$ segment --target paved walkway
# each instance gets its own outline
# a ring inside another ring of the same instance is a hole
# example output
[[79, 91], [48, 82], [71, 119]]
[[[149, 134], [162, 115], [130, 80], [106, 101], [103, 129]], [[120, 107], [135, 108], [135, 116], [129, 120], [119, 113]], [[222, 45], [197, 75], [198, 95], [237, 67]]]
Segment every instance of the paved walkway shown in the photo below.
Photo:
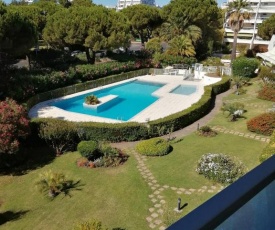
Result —
[[[221, 186], [209, 186], [211, 187], [203, 186], [198, 189], [191, 188], [175, 187], [167, 185], [161, 185], [154, 176], [152, 172], [148, 168], [145, 163], [148, 157], [140, 155], [136, 152], [134, 148], [137, 142], [122, 142], [120, 143], [113, 143], [112, 145], [121, 149], [132, 155], [136, 158], [137, 162], [137, 168], [141, 175], [148, 185], [152, 191], [149, 195], [150, 203], [151, 206], [148, 210], [148, 215], [146, 218], [148, 225], [151, 229], [155, 229], [164, 230], [167, 226], [163, 223], [162, 216], [165, 211], [165, 206], [166, 202], [162, 193], [166, 190], [171, 190], [180, 195], [182, 194], [187, 195], [198, 194], [206, 192], [209, 193], [216, 193], [220, 191], [225, 187]], [[216, 97], [215, 106], [210, 113], [205, 116], [192, 124], [180, 130], [174, 132], [169, 136], [175, 138], [180, 138], [189, 134], [197, 130], [198, 124], [201, 126], [206, 125], [216, 114], [220, 109], [223, 103], [222, 98], [228, 95], [233, 91], [230, 90], [226, 92], [221, 94]], [[239, 132], [233, 130], [229, 130], [223, 127], [219, 126], [213, 126], [212, 129], [218, 132], [231, 134], [246, 138], [250, 138], [258, 141], [267, 142], [267, 144], [270, 140], [269, 137], [265, 137], [259, 136], [255, 134], [247, 134]], [[168, 138], [169, 134], [162, 137]]]

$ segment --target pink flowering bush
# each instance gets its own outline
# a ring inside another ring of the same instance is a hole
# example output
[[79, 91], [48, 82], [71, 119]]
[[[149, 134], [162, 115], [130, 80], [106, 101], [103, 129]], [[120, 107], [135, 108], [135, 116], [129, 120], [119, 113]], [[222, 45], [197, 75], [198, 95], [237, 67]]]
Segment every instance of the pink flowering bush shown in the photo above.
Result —
[[17, 104], [14, 100], [8, 98], [4, 101], [0, 101], [0, 153], [6, 153], [10, 154], [15, 153], [19, 150], [20, 141], [25, 138], [26, 138], [30, 131], [29, 126], [29, 122], [27, 116], [26, 110], [22, 106]]

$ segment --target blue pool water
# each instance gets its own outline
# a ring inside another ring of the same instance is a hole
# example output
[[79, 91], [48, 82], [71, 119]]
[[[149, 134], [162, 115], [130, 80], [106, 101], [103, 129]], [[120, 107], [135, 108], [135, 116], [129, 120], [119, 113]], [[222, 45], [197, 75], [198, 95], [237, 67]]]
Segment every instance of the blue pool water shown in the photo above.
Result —
[[275, 188], [275, 181], [273, 181], [265, 187], [257, 194], [253, 197], [230, 216], [222, 223], [215, 230], [229, 230], [233, 229], [250, 230], [271, 230], [275, 229], [275, 220], [274, 216], [275, 212], [275, 198], [274, 194]]
[[196, 86], [190, 85], [180, 85], [178, 86], [169, 93], [172, 93], [184, 95], [189, 95], [197, 91], [195, 90], [197, 89]]
[[[55, 106], [59, 108], [63, 109], [67, 111], [79, 113], [107, 118], [116, 119], [124, 121], [127, 121], [157, 100], [159, 99], [151, 94], [165, 84], [149, 83], [135, 80], [130, 82], [125, 83], [96, 91], [71, 98], [58, 101], [51, 104], [51, 106]], [[118, 95], [118, 97], [110, 102], [108, 102], [108, 106], [104, 106], [104, 109], [96, 110], [82, 106], [86, 96], [92, 94], [96, 95], [98, 98], [109, 95]]]

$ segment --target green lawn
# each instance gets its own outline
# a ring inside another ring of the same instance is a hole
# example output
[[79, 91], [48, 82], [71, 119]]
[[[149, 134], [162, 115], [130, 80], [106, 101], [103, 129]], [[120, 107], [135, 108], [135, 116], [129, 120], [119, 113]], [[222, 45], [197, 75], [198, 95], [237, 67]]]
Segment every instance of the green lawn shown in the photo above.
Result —
[[[137, 169], [137, 161], [130, 151], [130, 157], [124, 165], [114, 168], [98, 168], [94, 169], [78, 168], [75, 162], [80, 156], [78, 152], [68, 153], [53, 159], [45, 157], [47, 162], [44, 166], [41, 161], [37, 167], [30, 167], [29, 171], [22, 175], [0, 175], [0, 199], [3, 203], [0, 207], [0, 229], [33, 229], [50, 230], [59, 229], [72, 229], [76, 222], [94, 218], [101, 221], [110, 229], [117, 227], [129, 230], [143, 230], [150, 229], [146, 220], [150, 214], [149, 210], [153, 205], [149, 198], [152, 191]], [[164, 215], [160, 217], [167, 225], [178, 219], [192, 210], [214, 195], [218, 190], [213, 193], [197, 191], [204, 186], [213, 186], [220, 187], [220, 185], [209, 181], [195, 171], [198, 159], [205, 153], [222, 153], [237, 157], [245, 164], [249, 171], [259, 164], [258, 157], [266, 143], [229, 134], [220, 133], [215, 137], [210, 138], [198, 136], [194, 133], [185, 137], [179, 143], [173, 143], [173, 151], [168, 155], [161, 157], [147, 157], [146, 165], [152, 173], [160, 186], [166, 185], [170, 187], [160, 193], [165, 201]], [[60, 195], [52, 201], [37, 191], [35, 185], [40, 173], [49, 169], [64, 173], [68, 178], [76, 181], [80, 180], [78, 190], [72, 190], [70, 196]], [[258, 99], [255, 96], [259, 86], [255, 83], [249, 87], [247, 95], [229, 95], [225, 100], [244, 99], [247, 111], [246, 115], [248, 119], [259, 114], [273, 104], [269, 102]], [[246, 128], [246, 119], [241, 119], [236, 122], [229, 122], [221, 111], [210, 123], [211, 127], [215, 125], [244, 132], [249, 132]], [[178, 197], [182, 197], [182, 202], [188, 204], [179, 215], [172, 210], [176, 207]], [[171, 187], [191, 189], [197, 189], [191, 195], [177, 194]], [[42, 159], [45, 152], [40, 148], [30, 150]], [[253, 104], [258, 105], [253, 108]], [[30, 160], [29, 164], [34, 164]]]

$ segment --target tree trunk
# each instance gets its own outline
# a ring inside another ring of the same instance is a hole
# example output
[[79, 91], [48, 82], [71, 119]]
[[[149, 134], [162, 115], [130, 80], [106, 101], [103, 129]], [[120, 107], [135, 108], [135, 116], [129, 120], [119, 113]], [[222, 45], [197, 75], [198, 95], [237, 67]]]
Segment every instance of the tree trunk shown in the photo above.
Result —
[[96, 52], [92, 51], [91, 64], [95, 64], [95, 53]]
[[26, 56], [27, 65], [27, 69], [30, 70], [31, 68], [30, 60], [30, 56], [28, 53]]
[[238, 32], [234, 31], [234, 40], [232, 46], [231, 61], [231, 66], [233, 61], [234, 60], [236, 59], [236, 52], [237, 42], [237, 38]]
[[85, 48], [85, 51], [88, 64], [89, 63], [91, 63], [92, 59], [91, 61], [90, 51], [89, 53], [89, 48]]

